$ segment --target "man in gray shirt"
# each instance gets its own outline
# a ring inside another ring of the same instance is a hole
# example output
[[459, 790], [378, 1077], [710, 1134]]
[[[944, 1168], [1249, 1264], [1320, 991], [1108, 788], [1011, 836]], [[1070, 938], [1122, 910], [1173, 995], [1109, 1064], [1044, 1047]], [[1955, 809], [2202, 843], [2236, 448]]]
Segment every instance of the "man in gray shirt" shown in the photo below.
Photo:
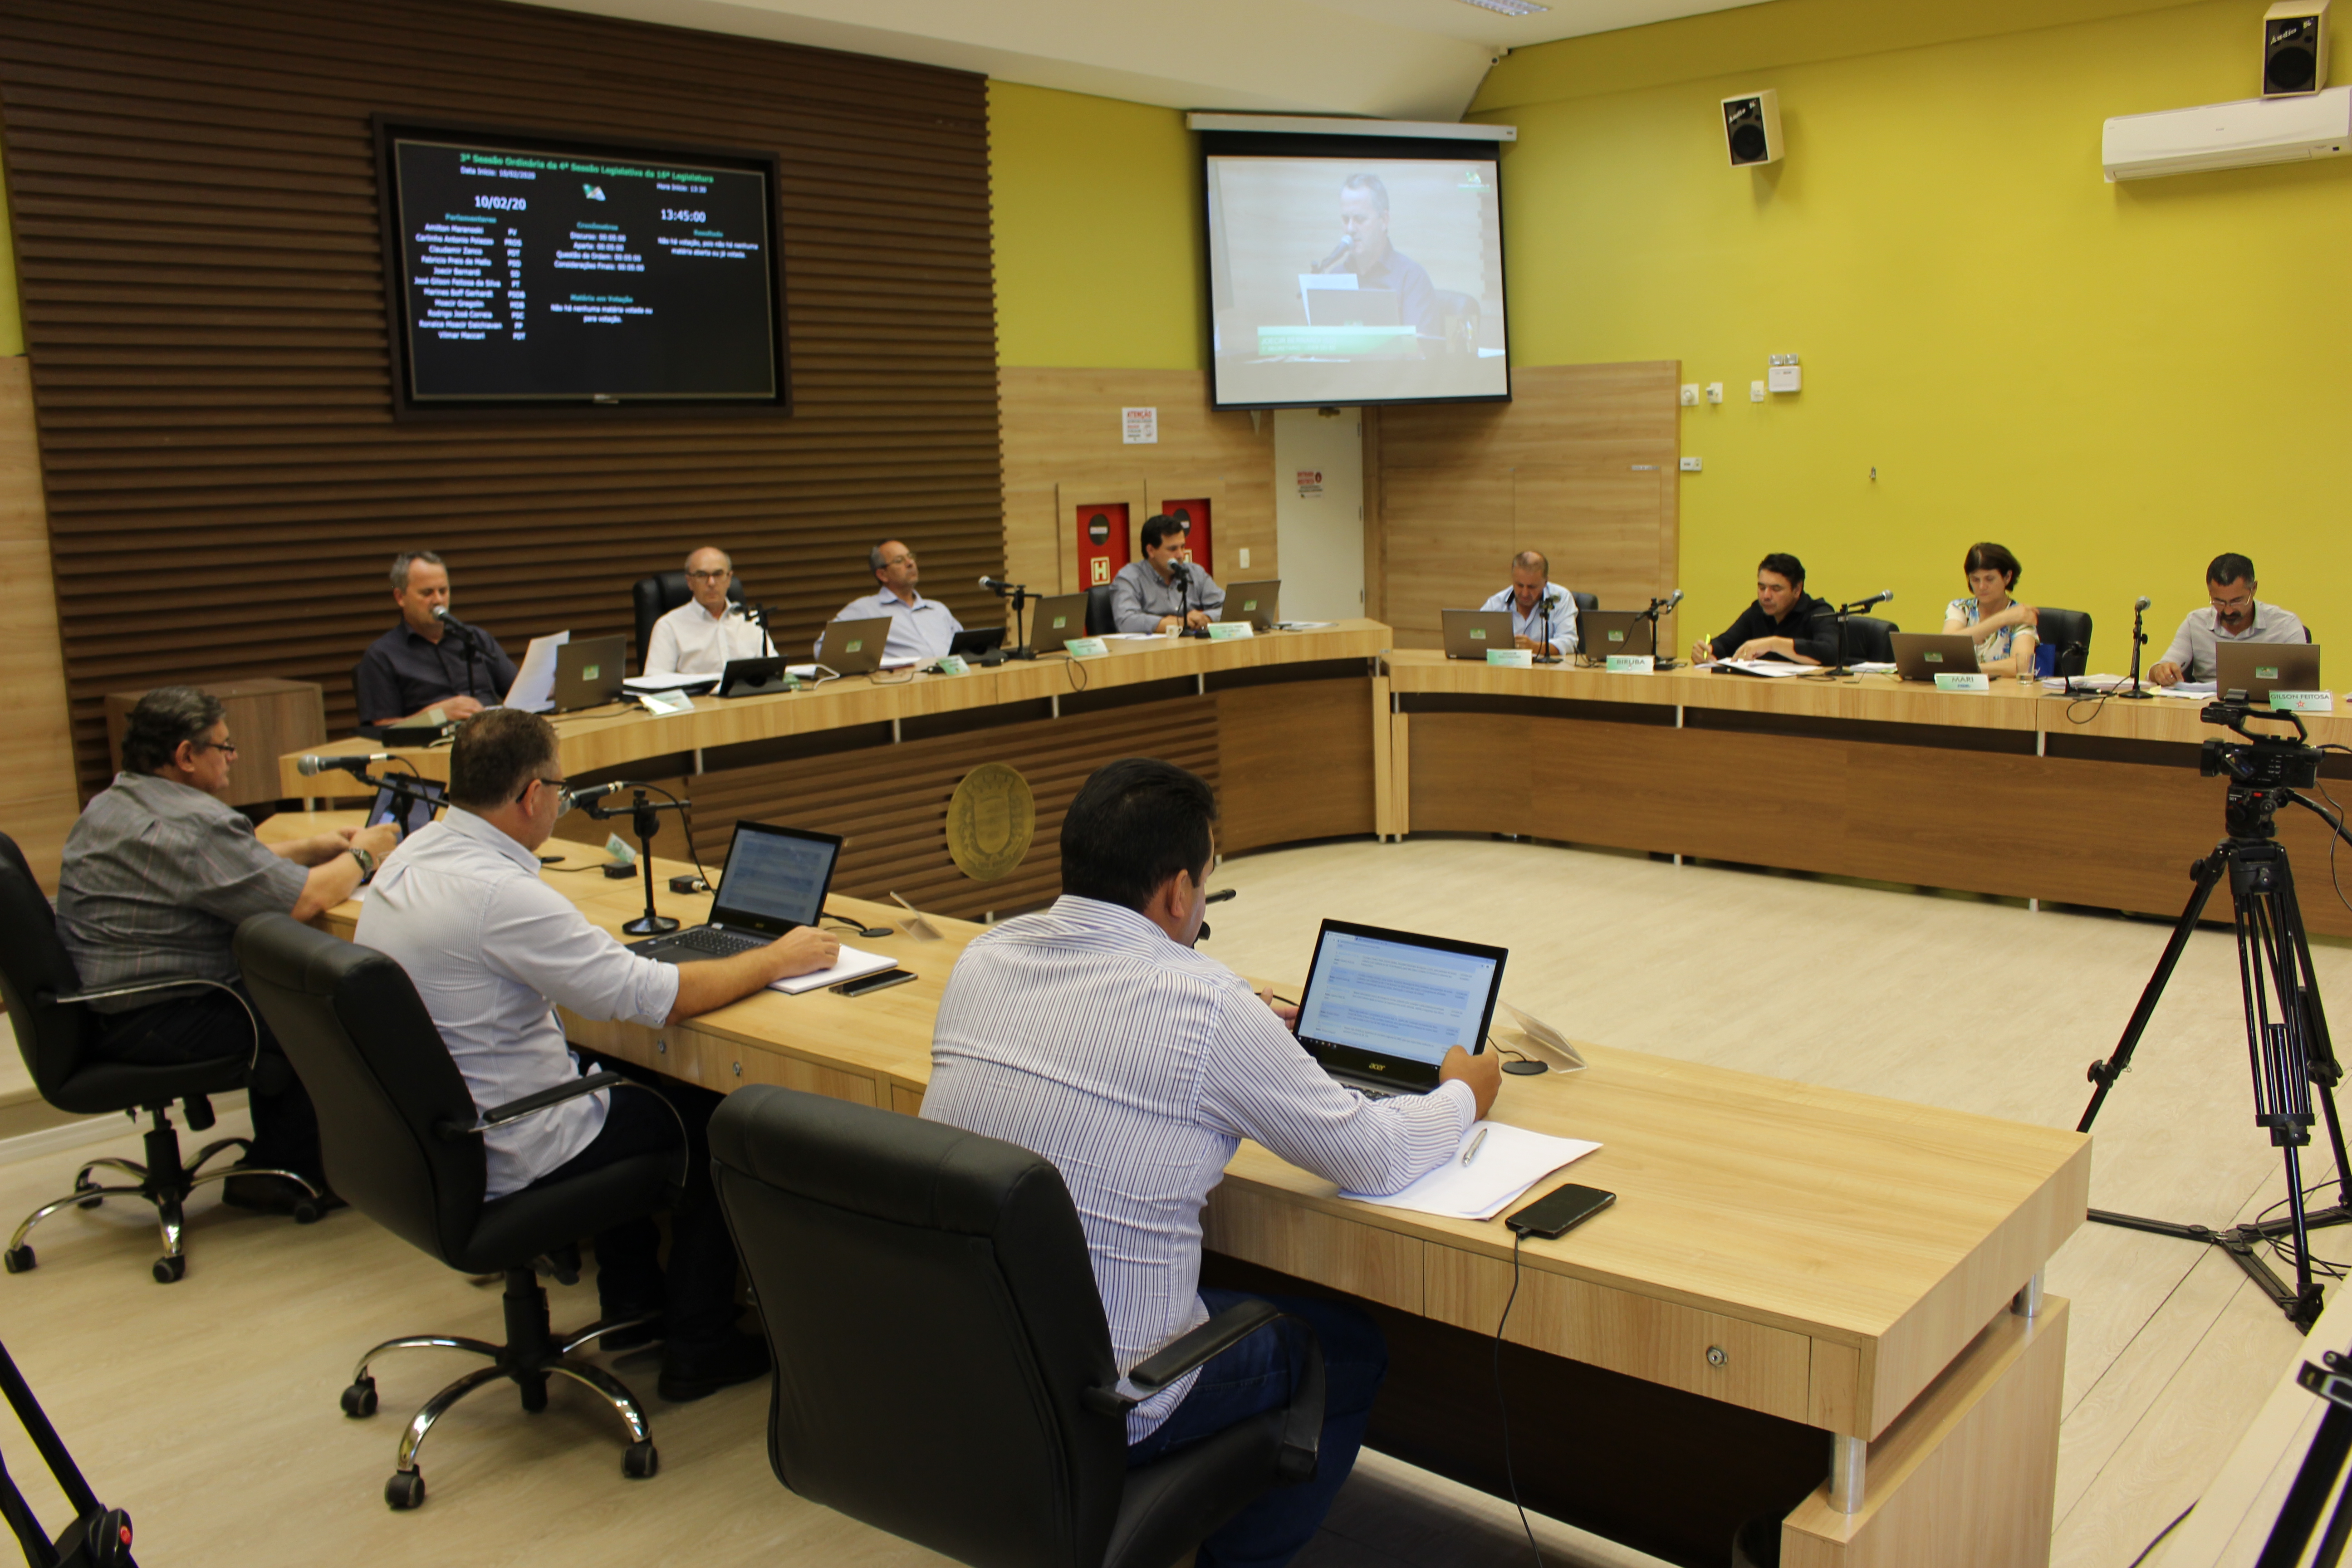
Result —
[[[1112, 606], [1117, 631], [1129, 634], [1177, 633], [1203, 630], [1221, 610], [1226, 595], [1204, 570], [1183, 562], [1186, 527], [1166, 515], [1155, 515], [1145, 523], [1140, 535], [1146, 559], [1123, 566], [1112, 582]], [[1175, 580], [1180, 570], [1189, 580], [1181, 589]]]
[[2210, 605], [2189, 611], [2162, 658], [2148, 670], [2150, 681], [2168, 688], [2184, 681], [2211, 681], [2217, 678], [2217, 642], [2222, 640], [2244, 643], [2305, 643], [2311, 639], [2302, 622], [2293, 613], [2258, 600], [2253, 563], [2244, 554], [2226, 552], [2214, 558], [2206, 574]]
[[[345, 900], [398, 840], [394, 826], [345, 828], [272, 847], [260, 844], [250, 821], [221, 799], [236, 752], [219, 700], [189, 687], [152, 690], [133, 708], [121, 742], [123, 771], [89, 805], [68, 836], [62, 858], [57, 910], [58, 933], [85, 990], [187, 976], [214, 984], [92, 1003], [104, 1022], [93, 1053], [102, 1060], [159, 1066], [247, 1054], [257, 1049], [250, 1101], [256, 1134], [246, 1165], [294, 1172], [324, 1191], [315, 1121], [309, 1100], [265, 1025], [228, 991], [244, 989], [231, 945], [238, 922], [256, 912], [287, 912], [306, 921]], [[287, 1183], [257, 1175], [229, 1177], [224, 1200], [246, 1207], [285, 1211], [301, 1195]]]

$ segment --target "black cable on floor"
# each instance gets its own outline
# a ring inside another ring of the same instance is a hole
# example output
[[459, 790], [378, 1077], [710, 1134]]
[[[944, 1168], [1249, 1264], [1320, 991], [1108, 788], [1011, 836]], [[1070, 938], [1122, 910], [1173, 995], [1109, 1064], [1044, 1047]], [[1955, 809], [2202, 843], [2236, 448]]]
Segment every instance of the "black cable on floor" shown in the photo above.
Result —
[[2139, 1568], [2156, 1549], [2192, 1511], [2195, 1506], [2193, 1502], [2152, 1539], [2140, 1553], [2133, 1559], [2126, 1568]]
[[1511, 1450], [1509, 1418], [1500, 1362], [1504, 1340], [1504, 1331], [1520, 1283], [1520, 1250], [1525, 1234], [1515, 1232], [1513, 1253], [1513, 1284], [1496, 1330], [1493, 1356], [1494, 1381], [1500, 1416], [1507, 1479], [1512, 1500], [1518, 1514], [1538, 1568], [1544, 1568], [1544, 1561], [1517, 1489]]

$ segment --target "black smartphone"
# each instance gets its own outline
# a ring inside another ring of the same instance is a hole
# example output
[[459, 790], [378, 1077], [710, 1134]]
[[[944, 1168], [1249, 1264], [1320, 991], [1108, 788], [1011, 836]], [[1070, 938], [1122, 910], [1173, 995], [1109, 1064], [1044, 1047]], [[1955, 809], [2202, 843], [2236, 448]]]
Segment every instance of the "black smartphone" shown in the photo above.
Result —
[[900, 968], [894, 968], [836, 984], [830, 989], [845, 996], [856, 997], [916, 979], [915, 973]]
[[1616, 1202], [1616, 1193], [1570, 1184], [1565, 1185], [1505, 1217], [1507, 1227], [1522, 1235], [1554, 1239]]

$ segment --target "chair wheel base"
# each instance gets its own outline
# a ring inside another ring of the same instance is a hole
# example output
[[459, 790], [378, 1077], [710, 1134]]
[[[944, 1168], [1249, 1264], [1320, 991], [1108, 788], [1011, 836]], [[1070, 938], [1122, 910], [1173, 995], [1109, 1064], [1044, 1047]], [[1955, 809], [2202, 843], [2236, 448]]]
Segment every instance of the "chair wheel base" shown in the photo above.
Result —
[[378, 1407], [378, 1395], [374, 1379], [369, 1378], [355, 1383], [343, 1390], [340, 1397], [341, 1410], [347, 1417], [357, 1419], [369, 1417], [375, 1414]]
[[651, 1440], [633, 1442], [625, 1447], [623, 1458], [623, 1468], [625, 1476], [630, 1479], [648, 1479], [658, 1473], [659, 1458], [656, 1447]]
[[412, 1510], [420, 1506], [425, 1500], [425, 1487], [420, 1470], [394, 1471], [385, 1484], [384, 1494], [386, 1504], [394, 1510]]
[[156, 1259], [151, 1270], [157, 1283], [167, 1284], [178, 1281], [184, 1278], [186, 1268], [185, 1256], [169, 1256]]
[[324, 1212], [319, 1201], [313, 1198], [305, 1197], [295, 1200], [290, 1211], [291, 1216], [298, 1225], [308, 1226], [317, 1222]]
[[[78, 1193], [89, 1191], [97, 1185], [86, 1173], [77, 1177], [74, 1190]], [[94, 1195], [81, 1200], [77, 1206], [85, 1211], [99, 1208], [103, 1201], [102, 1197]]]
[[9, 1275], [28, 1272], [37, 1265], [34, 1248], [27, 1244], [8, 1248], [0, 1253], [0, 1264]]

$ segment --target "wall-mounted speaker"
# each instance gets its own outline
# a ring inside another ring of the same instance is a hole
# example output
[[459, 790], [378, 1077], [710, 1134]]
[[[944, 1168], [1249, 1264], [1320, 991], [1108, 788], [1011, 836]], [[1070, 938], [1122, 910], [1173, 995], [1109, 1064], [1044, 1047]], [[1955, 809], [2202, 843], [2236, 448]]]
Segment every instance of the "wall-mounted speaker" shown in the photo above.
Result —
[[1733, 96], [1721, 100], [1729, 161], [1734, 168], [1769, 163], [1782, 159], [1784, 148], [1776, 89], [1765, 89], [1759, 92]]
[[2315, 93], [2326, 85], [2328, 65], [2326, 23], [2329, 0], [2280, 0], [2268, 8], [2263, 22], [2262, 95], [2266, 98]]

